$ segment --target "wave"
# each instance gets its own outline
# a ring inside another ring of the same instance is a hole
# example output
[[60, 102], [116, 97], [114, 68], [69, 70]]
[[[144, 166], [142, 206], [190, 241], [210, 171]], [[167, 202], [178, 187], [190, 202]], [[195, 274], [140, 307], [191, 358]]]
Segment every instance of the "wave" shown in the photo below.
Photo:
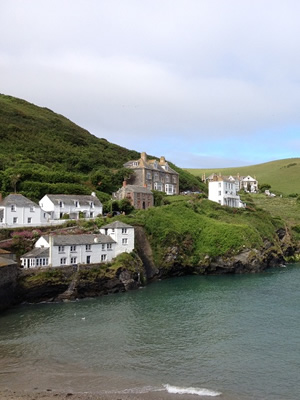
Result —
[[221, 395], [221, 392], [218, 392], [203, 388], [192, 388], [194, 387], [185, 388], [174, 386], [172, 386], [168, 384], [164, 385], [164, 386], [168, 393], [177, 394], [191, 394], [201, 396], [208, 396], [215, 397]]

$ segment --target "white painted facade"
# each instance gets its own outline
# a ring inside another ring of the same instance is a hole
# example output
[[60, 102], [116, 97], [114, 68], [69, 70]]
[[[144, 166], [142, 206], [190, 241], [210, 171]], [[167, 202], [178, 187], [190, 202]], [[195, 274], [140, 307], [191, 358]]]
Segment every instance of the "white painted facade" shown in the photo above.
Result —
[[111, 261], [118, 255], [124, 252], [131, 252], [134, 248], [134, 229], [131, 225], [122, 224], [125, 226], [115, 229], [112, 227], [104, 228], [105, 233], [93, 234], [71, 235], [55, 235], [43, 236], [38, 239], [33, 250], [25, 254], [21, 258], [21, 265], [25, 268], [50, 267], [56, 267], [68, 265], [87, 264], [93, 264], [106, 263]]
[[230, 180], [225, 180], [220, 177], [219, 176], [218, 180], [209, 182], [209, 192], [208, 199], [215, 202], [219, 203], [221, 205], [227, 205], [225, 206], [240, 208], [245, 207], [244, 203], [241, 202], [240, 197], [236, 192], [236, 185], [234, 181]]
[[116, 250], [115, 248], [116, 256], [124, 252], [130, 253], [134, 248], [134, 227], [124, 223], [117, 221], [112, 223], [104, 226], [100, 228], [100, 232], [105, 235], [109, 235], [113, 239], [115, 240], [116, 244]]
[[245, 191], [249, 191], [248, 189], [250, 188], [250, 192], [253, 193], [259, 192], [258, 191], [258, 181], [254, 178], [253, 178], [249, 175], [245, 177], [244, 176], [241, 182], [241, 189], [244, 189]]
[[46, 223], [49, 216], [46, 212], [42, 210], [40, 206], [28, 199], [24, 196], [20, 194], [11, 194], [2, 200], [0, 204], [0, 227], [10, 227], [8, 228], [22, 227], [39, 226]]
[[69, 215], [70, 219], [79, 219], [81, 213], [84, 218], [94, 218], [102, 214], [102, 210], [103, 208], [101, 203], [94, 193], [90, 195], [56, 195], [48, 194], [43, 197], [39, 202], [40, 207], [49, 214], [49, 218], [53, 220], [57, 220], [61, 218], [65, 215]]

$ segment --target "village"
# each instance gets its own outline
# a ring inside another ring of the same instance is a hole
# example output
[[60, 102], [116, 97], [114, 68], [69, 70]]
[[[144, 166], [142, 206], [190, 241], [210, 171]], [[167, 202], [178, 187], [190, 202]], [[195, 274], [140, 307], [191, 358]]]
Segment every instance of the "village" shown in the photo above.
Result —
[[[105, 263], [112, 261], [115, 257], [124, 252], [131, 253], [134, 248], [134, 226], [118, 221], [100, 227], [98, 234], [52, 234], [42, 235], [36, 242], [33, 249], [20, 257], [20, 267], [25, 268], [57, 267], [69, 265]], [[72, 220], [85, 219], [89, 220], [103, 216], [103, 206], [94, 192], [88, 195], [46, 194], [37, 204], [21, 194], [10, 194], [0, 201], [0, 228], [27, 228], [47, 226], [54, 228], [65, 223], [67, 218]], [[128, 179], [124, 180], [122, 187], [112, 194], [112, 199], [117, 200], [127, 199], [135, 209], [147, 209], [154, 206], [153, 191], [163, 192], [167, 195], [179, 195], [179, 174], [170, 167], [164, 156], [159, 161], [155, 159], [149, 159], [144, 151], [139, 160], [131, 160], [123, 165], [133, 171]], [[215, 173], [207, 177], [202, 176], [202, 181], [208, 185], [208, 199], [223, 206], [242, 208], [246, 206], [241, 200], [238, 194], [240, 190], [252, 193], [258, 192], [258, 181], [250, 176], [222, 176]], [[2, 250], [0, 256], [0, 265], [7, 265], [16, 262], [13, 256], [6, 256], [6, 252]]]

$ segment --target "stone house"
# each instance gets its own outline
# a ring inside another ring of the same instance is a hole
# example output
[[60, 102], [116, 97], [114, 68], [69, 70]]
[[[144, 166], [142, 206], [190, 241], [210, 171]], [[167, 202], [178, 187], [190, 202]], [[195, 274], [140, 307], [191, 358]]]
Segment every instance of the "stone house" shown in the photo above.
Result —
[[39, 202], [40, 207], [49, 214], [51, 220], [56, 220], [61, 219], [64, 215], [68, 215], [72, 219], [79, 219], [81, 214], [84, 218], [94, 218], [102, 214], [102, 204], [96, 196], [94, 192], [90, 195], [76, 195], [54, 194], [48, 194], [43, 197]]
[[113, 199], [116, 200], [128, 199], [133, 207], [137, 209], [146, 209], [154, 205], [154, 200], [152, 191], [146, 187], [134, 185], [127, 185], [126, 181], [124, 181], [122, 186], [117, 192], [113, 193]]
[[135, 185], [148, 188], [150, 190], [155, 190], [159, 191], [164, 192], [169, 195], [179, 194], [179, 174], [170, 167], [165, 159], [165, 157], [161, 157], [159, 161], [155, 159], [151, 160], [148, 159], [147, 154], [143, 152], [140, 159], [129, 161], [123, 165], [126, 168], [132, 169], [133, 171], [132, 175], [127, 180], [127, 184], [131, 185]]

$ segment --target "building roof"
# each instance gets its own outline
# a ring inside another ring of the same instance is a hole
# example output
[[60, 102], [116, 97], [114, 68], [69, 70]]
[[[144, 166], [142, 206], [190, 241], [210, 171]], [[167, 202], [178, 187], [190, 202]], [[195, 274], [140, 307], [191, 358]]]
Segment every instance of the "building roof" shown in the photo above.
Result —
[[0, 267], [3, 267], [12, 265], [16, 265], [17, 263], [14, 261], [10, 259], [3, 257], [0, 256]]
[[74, 201], [79, 201], [81, 207], [82, 206], [90, 206], [90, 203], [93, 202], [95, 206], [99, 206], [98, 207], [102, 206], [102, 204], [98, 198], [96, 196], [92, 195], [76, 195], [56, 194], [48, 194], [46, 195], [53, 203], [54, 204], [59, 205], [60, 200], [61, 201], [66, 205], [74, 205]]
[[114, 222], [101, 227], [100, 229], [110, 229], [127, 228], [133, 228], [133, 226], [129, 225], [119, 221], [114, 221]]
[[[87, 244], [104, 243], [115, 243], [115, 242], [110, 236], [99, 233], [100, 234], [91, 234], [69, 235], [54, 235], [52, 236], [53, 240], [53, 244], [54, 246], [65, 245], [83, 245]], [[43, 236], [45, 240], [49, 243], [49, 236]]]
[[164, 157], [161, 157], [159, 161], [155, 159], [148, 160], [146, 153], [142, 153], [140, 159], [136, 160], [131, 160], [127, 162], [123, 165], [125, 168], [138, 169], [143, 169], [143, 168], [161, 172], [166, 173], [170, 173], [174, 174], [179, 175], [176, 171], [171, 168], [167, 162]]
[[152, 191], [148, 188], [143, 186], [133, 185], [127, 185], [122, 187], [121, 188], [117, 190], [119, 191], [132, 192], [139, 193], [143, 193], [153, 195]]
[[49, 248], [33, 248], [32, 250], [21, 256], [21, 258], [34, 258], [45, 257], [49, 257]]
[[18, 207], [32, 207], [32, 206], [40, 208], [39, 207], [36, 203], [35, 203], [21, 194], [11, 194], [7, 196], [0, 202], [0, 206], [8, 206], [15, 205]]

